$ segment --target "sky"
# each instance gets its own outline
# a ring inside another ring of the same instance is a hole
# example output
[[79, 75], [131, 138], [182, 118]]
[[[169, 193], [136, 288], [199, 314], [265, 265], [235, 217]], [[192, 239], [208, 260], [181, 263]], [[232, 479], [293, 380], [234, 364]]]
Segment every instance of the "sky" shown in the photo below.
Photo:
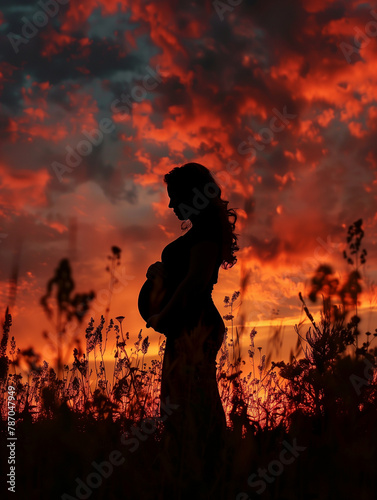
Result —
[[[137, 298], [149, 265], [160, 260], [163, 248], [182, 233], [180, 222], [169, 208], [163, 174], [191, 160], [209, 167], [222, 188], [222, 197], [236, 210], [240, 249], [235, 267], [221, 271], [212, 296], [221, 314], [229, 313], [222, 300], [239, 289], [243, 291], [234, 306], [246, 356], [250, 330], [257, 328], [256, 344], [268, 351], [274, 328], [280, 325], [285, 333], [280, 359], [297, 343], [293, 326], [305, 317], [298, 294], [308, 295], [310, 280], [319, 264], [328, 263], [342, 283], [350, 269], [342, 255], [349, 225], [362, 218], [365, 235], [362, 246], [368, 250], [360, 307], [364, 329], [375, 327], [377, 260], [377, 145], [375, 139], [377, 127], [377, 10], [372, 3], [359, 1], [300, 0], [280, 1], [263, 0], [118, 2], [110, 0], [14, 2], [2, 0], [0, 14], [0, 285], [1, 321], [8, 305], [13, 319], [12, 332], [20, 348], [34, 347], [46, 360], [53, 356], [41, 332], [56, 336], [55, 324], [49, 321], [39, 302], [61, 259], [69, 258], [77, 293], [96, 292], [96, 302], [80, 329], [82, 340], [91, 315], [97, 325], [109, 299], [109, 257], [112, 245], [121, 248], [118, 284], [111, 297], [110, 317], [125, 316], [123, 325], [134, 340], [141, 328], [150, 338], [153, 353], [161, 336], [146, 327], [137, 310]], [[318, 313], [319, 304], [307, 304]]]

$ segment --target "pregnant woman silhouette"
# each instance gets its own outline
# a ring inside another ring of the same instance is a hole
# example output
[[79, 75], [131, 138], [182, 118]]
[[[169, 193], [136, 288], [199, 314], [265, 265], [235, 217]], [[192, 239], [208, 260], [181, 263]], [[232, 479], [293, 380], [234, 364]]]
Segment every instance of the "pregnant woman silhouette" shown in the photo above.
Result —
[[[220, 265], [226, 269], [234, 265], [237, 259], [234, 254], [238, 249], [236, 236], [234, 232], [237, 215], [234, 210], [227, 208], [229, 202], [221, 199], [221, 190], [208, 169], [197, 163], [188, 163], [171, 171], [164, 178], [170, 200], [169, 206], [181, 221], [190, 220], [191, 228], [184, 234], [166, 246], [161, 253], [161, 261], [149, 267], [146, 282], [139, 295], [139, 309], [148, 326], [166, 335], [166, 342], [161, 381], [161, 416], [164, 420], [163, 450], [160, 456], [160, 472], [163, 479], [162, 495], [155, 498], [194, 499], [221, 498], [220, 490], [216, 489], [219, 477], [224, 475], [223, 448], [226, 426], [226, 421], [216, 381], [216, 357], [223, 341], [225, 325], [213, 302], [211, 294], [217, 279]], [[162, 409], [167, 403], [173, 406], [167, 417]]]

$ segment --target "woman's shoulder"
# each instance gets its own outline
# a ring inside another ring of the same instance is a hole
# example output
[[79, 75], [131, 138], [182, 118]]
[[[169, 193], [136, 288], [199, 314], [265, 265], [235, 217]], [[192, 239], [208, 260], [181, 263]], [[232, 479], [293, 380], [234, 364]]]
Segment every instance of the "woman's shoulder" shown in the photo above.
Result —
[[193, 226], [190, 230], [191, 235], [191, 239], [197, 241], [203, 240], [207, 240], [214, 241], [219, 243], [221, 242], [222, 234], [221, 227], [216, 224], [205, 224], [199, 225], [199, 224]]

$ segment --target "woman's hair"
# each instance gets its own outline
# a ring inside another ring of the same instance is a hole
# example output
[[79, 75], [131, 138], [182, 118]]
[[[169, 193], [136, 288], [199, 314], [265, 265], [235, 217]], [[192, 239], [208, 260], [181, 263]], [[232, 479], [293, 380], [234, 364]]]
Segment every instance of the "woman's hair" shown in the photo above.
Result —
[[[190, 200], [187, 204], [191, 205], [196, 197], [201, 203], [207, 203], [201, 209], [199, 204], [193, 206], [200, 208], [198, 218], [210, 217], [211, 223], [218, 223], [220, 227], [222, 235], [222, 267], [225, 269], [231, 268], [237, 261], [237, 257], [233, 254], [240, 249], [237, 244], [238, 237], [234, 231], [237, 218], [237, 214], [234, 209], [227, 209], [229, 202], [221, 198], [221, 189], [209, 170], [204, 166], [200, 164], [191, 162], [174, 168], [164, 176], [164, 181], [170, 189], [175, 191], [180, 195], [183, 202]], [[182, 222], [181, 228], [186, 230], [185, 222]], [[194, 208], [192, 213], [197, 213], [198, 211]]]

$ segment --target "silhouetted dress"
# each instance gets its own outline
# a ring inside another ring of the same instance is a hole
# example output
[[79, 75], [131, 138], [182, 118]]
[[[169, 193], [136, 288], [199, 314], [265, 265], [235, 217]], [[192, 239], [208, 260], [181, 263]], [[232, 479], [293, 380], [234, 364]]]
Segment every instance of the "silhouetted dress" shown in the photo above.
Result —
[[188, 273], [191, 248], [195, 243], [206, 240], [215, 241], [218, 245], [218, 254], [214, 255], [215, 269], [204, 291], [190, 296], [184, 308], [177, 308], [170, 321], [171, 325], [165, 333], [167, 338], [162, 370], [161, 391], [161, 401], [180, 405], [165, 421], [164, 458], [163, 463], [166, 482], [164, 491], [167, 499], [170, 493], [173, 498], [208, 498], [212, 488], [220, 471], [220, 460], [226, 426], [225, 416], [218, 389], [216, 378], [216, 357], [223, 341], [225, 326], [222, 318], [212, 300], [213, 285], [217, 282], [219, 267], [221, 263], [221, 229], [211, 222], [196, 223], [183, 235], [164, 247], [161, 257], [168, 275], [168, 288], [173, 292]]

